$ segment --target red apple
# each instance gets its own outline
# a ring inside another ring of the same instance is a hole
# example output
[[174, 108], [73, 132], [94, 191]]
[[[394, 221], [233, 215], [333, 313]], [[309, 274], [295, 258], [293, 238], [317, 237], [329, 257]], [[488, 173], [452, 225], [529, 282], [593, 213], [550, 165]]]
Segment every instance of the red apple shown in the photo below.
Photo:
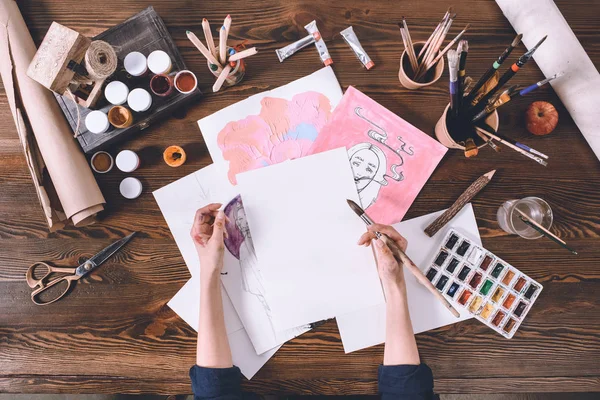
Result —
[[559, 117], [558, 113], [554, 106], [551, 103], [543, 101], [534, 101], [528, 108], [526, 112], [526, 126], [529, 132], [535, 135], [545, 135], [551, 133], [557, 125]]

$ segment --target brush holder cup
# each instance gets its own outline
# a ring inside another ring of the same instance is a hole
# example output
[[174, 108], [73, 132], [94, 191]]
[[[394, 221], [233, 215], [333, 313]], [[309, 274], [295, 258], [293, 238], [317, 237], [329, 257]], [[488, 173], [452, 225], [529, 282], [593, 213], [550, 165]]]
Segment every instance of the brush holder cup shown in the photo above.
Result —
[[[449, 120], [448, 112], [449, 110], [450, 104], [448, 104], [445, 109], [442, 115], [435, 126], [435, 135], [439, 142], [450, 149], [459, 149], [464, 151], [465, 147], [458, 143], [465, 140], [466, 136], [461, 135], [460, 130], [464, 131], [470, 127], [462, 128], [454, 126]], [[499, 114], [495, 111], [485, 119], [485, 123], [491, 127], [496, 131], [498, 131], [499, 125]], [[473, 139], [478, 148], [482, 148], [486, 144], [479, 136], [475, 135]]]
[[[237, 64], [232, 69], [228, 75], [223, 83], [222, 88], [230, 87], [235, 85], [242, 81], [245, 74], [245, 61], [246, 60], [242, 59], [235, 62]], [[218, 78], [222, 70], [221, 68], [214, 70], [211, 64], [207, 59], [207, 64], [209, 71], [216, 77], [214, 78]], [[232, 48], [227, 46], [227, 55]]]
[[[401, 56], [399, 72], [398, 76], [400, 82], [406, 89], [415, 90], [431, 85], [439, 80], [443, 73], [445, 64], [444, 61], [444, 57], [441, 57], [439, 61], [428, 71], [420, 82], [414, 81], [414, 72], [411, 66], [409, 57], [405, 48]], [[425, 42], [414, 42], [413, 45], [417, 57]]]

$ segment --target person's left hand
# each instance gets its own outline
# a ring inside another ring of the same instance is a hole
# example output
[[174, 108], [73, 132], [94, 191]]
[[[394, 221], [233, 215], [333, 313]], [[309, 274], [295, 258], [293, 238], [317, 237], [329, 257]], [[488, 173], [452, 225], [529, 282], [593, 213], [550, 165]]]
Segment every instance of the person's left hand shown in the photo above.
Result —
[[200, 265], [201, 275], [209, 277], [219, 275], [223, 266], [224, 242], [224, 238], [227, 234], [224, 228], [226, 217], [224, 213], [220, 208], [222, 204], [216, 203], [212, 203], [198, 210], [195, 215], [193, 225], [190, 234], [194, 242], [200, 261]]

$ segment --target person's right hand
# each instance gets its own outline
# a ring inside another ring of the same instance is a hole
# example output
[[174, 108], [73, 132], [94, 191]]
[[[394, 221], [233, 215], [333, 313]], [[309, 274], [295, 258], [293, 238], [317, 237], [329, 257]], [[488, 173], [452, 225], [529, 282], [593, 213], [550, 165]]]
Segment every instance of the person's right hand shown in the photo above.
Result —
[[225, 225], [226, 218], [223, 210], [220, 210], [221, 204], [217, 203], [212, 203], [198, 210], [195, 215], [193, 225], [190, 234], [194, 242], [200, 261], [200, 265], [201, 275], [208, 277], [219, 276], [223, 266], [224, 244], [224, 236], [226, 236]]
[[373, 243], [377, 264], [379, 276], [384, 285], [391, 284], [404, 284], [404, 275], [402, 266], [397, 262], [389, 248], [382, 239], [377, 239], [375, 232], [378, 232], [386, 235], [398, 245], [403, 252], [405, 252], [408, 244], [407, 240], [398, 233], [392, 226], [379, 224], [372, 224], [367, 227], [367, 232], [362, 235], [357, 244], [368, 246]]

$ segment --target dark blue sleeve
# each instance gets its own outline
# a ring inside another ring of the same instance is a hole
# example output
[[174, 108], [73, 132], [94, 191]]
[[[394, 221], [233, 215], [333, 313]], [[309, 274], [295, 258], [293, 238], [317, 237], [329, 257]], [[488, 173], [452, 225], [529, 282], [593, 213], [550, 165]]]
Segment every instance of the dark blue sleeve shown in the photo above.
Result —
[[381, 365], [378, 372], [379, 392], [381, 395], [382, 400], [394, 399], [419, 400], [433, 400], [438, 398], [433, 391], [433, 375], [431, 370], [425, 363], [418, 365], [397, 365], [389, 366]]
[[216, 400], [237, 400], [242, 398], [241, 383], [241, 373], [238, 367], [234, 366], [230, 368], [207, 368], [194, 365], [189, 372], [190, 377], [195, 400], [203, 400], [207, 399]]

